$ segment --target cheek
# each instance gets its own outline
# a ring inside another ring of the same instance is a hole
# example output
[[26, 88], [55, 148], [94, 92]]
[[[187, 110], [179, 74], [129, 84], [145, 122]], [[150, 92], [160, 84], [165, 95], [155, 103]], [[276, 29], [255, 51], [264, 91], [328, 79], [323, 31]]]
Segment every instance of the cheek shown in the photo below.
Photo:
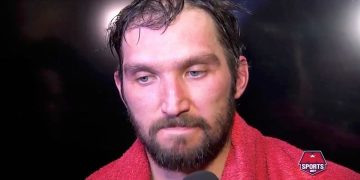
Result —
[[154, 117], [158, 105], [157, 105], [159, 100], [158, 97], [159, 97], [154, 89], [145, 88], [128, 85], [126, 88], [124, 85], [124, 96], [126, 100], [127, 106], [132, 114], [133, 117], [141, 128], [148, 129], [148, 128], [151, 124], [151, 122], [155, 120]]
[[[196, 89], [192, 95], [193, 99], [193, 101], [196, 107], [204, 117], [209, 118], [211, 119], [214, 115], [215, 114], [221, 112], [219, 111], [224, 111], [227, 106], [228, 102], [228, 97], [229, 99], [231, 85], [230, 76], [221, 75], [217, 75], [204, 82], [200, 85], [196, 86]], [[228, 77], [226, 78], [223, 77]]]

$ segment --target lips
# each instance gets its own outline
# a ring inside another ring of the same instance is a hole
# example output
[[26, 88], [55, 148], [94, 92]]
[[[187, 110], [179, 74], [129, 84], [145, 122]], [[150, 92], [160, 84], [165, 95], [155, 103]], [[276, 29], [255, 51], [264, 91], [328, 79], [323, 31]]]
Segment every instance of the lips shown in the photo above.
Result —
[[172, 136], [172, 135], [176, 136], [192, 133], [194, 133], [194, 131], [200, 129], [197, 127], [168, 127], [170, 128], [165, 128], [159, 129], [161, 130], [157, 132], [163, 135], [168, 135]]
[[181, 127], [177, 126], [179, 127], [173, 127], [163, 128], [159, 130], [174, 131], [186, 131], [193, 130], [197, 127]]
[[170, 119], [160, 119], [155, 122], [150, 128], [149, 131], [149, 135], [150, 137], [154, 137], [157, 133], [163, 130], [166, 132], [178, 133], [182, 132], [183, 133], [187, 131], [198, 129], [204, 129], [202, 130], [210, 129], [210, 126], [206, 123], [204, 119], [200, 117], [191, 116], [187, 115], [183, 115], [183, 116]]

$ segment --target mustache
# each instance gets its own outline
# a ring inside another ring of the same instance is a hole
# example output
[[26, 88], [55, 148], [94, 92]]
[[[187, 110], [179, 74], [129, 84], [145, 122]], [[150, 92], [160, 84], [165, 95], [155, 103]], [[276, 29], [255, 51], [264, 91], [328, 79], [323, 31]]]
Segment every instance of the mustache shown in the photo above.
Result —
[[160, 119], [157, 121], [150, 127], [149, 134], [151, 136], [155, 135], [156, 133], [162, 129], [166, 128], [181, 127], [185, 127], [192, 128], [196, 127], [200, 128], [204, 130], [210, 129], [210, 127], [203, 118], [189, 115], [183, 115], [178, 117], [172, 118], [164, 118]]

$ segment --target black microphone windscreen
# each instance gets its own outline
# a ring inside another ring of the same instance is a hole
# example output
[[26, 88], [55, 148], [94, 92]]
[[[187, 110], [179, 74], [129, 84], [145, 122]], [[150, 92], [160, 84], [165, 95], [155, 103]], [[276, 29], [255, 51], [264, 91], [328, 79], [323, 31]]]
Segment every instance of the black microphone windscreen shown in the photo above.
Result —
[[198, 171], [194, 172], [186, 176], [183, 180], [219, 180], [216, 175], [211, 172], [207, 171]]

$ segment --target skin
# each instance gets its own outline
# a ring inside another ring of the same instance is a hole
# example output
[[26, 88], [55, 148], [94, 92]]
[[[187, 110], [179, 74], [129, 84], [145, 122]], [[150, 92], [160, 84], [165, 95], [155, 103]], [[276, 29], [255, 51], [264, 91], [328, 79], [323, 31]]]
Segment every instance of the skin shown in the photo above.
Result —
[[[153, 30], [146, 28], [140, 28], [128, 30], [125, 35], [127, 41], [123, 40], [123, 79], [119, 79], [118, 72], [114, 74], [116, 84], [124, 103], [132, 114], [142, 133], [147, 136], [151, 125], [159, 119], [164, 118], [173, 118], [186, 114], [203, 117], [215, 133], [218, 129], [215, 124], [215, 114], [223, 112], [227, 107], [228, 98], [239, 98], [244, 91], [248, 80], [248, 68], [245, 57], [240, 56], [241, 65], [237, 70], [238, 75], [234, 94], [230, 94], [231, 80], [229, 68], [227, 64], [223, 48], [218, 40], [214, 22], [205, 11], [195, 8], [185, 8], [168, 29], [164, 32], [160, 30]], [[176, 147], [185, 150], [192, 147], [196, 147], [204, 136], [202, 129], [198, 128], [182, 128], [176, 127], [162, 129], [156, 133], [156, 139], [162, 148], [172, 148], [178, 143], [177, 138], [181, 137], [186, 143]], [[182, 172], [171, 171], [157, 165], [148, 153], [153, 179], [182, 179], [186, 174]], [[230, 140], [228, 139], [226, 144], [218, 155], [205, 169], [213, 171], [220, 179], [228, 153], [230, 148]]]

